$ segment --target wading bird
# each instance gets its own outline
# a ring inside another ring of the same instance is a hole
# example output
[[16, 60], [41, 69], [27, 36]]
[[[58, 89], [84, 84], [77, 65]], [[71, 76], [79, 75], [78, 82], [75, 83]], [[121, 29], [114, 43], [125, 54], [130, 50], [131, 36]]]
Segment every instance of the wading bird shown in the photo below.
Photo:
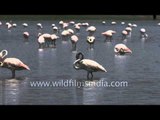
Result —
[[78, 41], [78, 37], [76, 35], [72, 35], [71, 38], [72, 47], [72, 51], [75, 51], [76, 49], [76, 45]]
[[23, 37], [24, 37], [27, 42], [29, 37], [29, 32], [23, 32]]
[[94, 48], [95, 38], [94, 36], [87, 36], [87, 43], [91, 46], [88, 48], [93, 49]]
[[123, 55], [127, 53], [132, 53], [132, 52], [125, 44], [119, 43], [121, 44], [116, 44], [114, 48], [114, 52], [118, 54]]
[[140, 38], [142, 39], [143, 38], [147, 39], [148, 38], [148, 34], [146, 33], [146, 29], [145, 28], [141, 28], [140, 31]]
[[95, 61], [90, 59], [84, 59], [84, 55], [80, 52], [76, 54], [76, 59], [74, 63], [73, 62], [73, 67], [77, 70], [78, 70], [82, 69], [87, 71], [87, 79], [93, 79], [93, 75], [92, 72], [96, 72], [100, 71], [103, 72], [107, 72], [107, 70], [101, 65]]
[[10, 69], [12, 72], [12, 78], [15, 78], [15, 71], [18, 70], [30, 70], [30, 68], [20, 60], [16, 58], [6, 58], [4, 57], [8, 55], [8, 51], [6, 50], [2, 50], [0, 53], [0, 65], [1, 67]]

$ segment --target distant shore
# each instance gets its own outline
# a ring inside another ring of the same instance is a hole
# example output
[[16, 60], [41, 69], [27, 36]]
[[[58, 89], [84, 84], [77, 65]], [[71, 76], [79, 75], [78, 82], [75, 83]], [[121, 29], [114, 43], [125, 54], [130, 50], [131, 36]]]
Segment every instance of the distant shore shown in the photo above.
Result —
[[[3, 20], [153, 20], [153, 15], [0, 15], [0, 21]], [[160, 16], [158, 14], [156, 17], [156, 20], [160, 20]]]

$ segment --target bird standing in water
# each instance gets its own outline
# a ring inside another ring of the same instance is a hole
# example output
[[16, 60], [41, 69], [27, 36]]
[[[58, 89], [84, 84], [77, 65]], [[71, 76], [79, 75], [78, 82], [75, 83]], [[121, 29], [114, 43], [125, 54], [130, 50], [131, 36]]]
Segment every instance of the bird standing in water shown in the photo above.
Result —
[[116, 44], [114, 48], [114, 51], [116, 54], [123, 55], [127, 53], [132, 53], [131, 49], [129, 48], [124, 44], [120, 43], [121, 44]]
[[20, 60], [17, 58], [6, 58], [4, 57], [8, 55], [8, 51], [6, 50], [2, 50], [0, 53], [0, 65], [1, 67], [10, 69], [12, 72], [12, 78], [15, 78], [15, 71], [18, 70], [30, 70], [30, 68]]
[[87, 71], [87, 79], [93, 79], [93, 75], [92, 72], [96, 72], [100, 71], [103, 72], [107, 72], [107, 70], [101, 65], [95, 61], [90, 59], [84, 59], [84, 55], [80, 52], [76, 54], [76, 59], [74, 63], [73, 62], [73, 67], [77, 70], [78, 70], [82, 69]]

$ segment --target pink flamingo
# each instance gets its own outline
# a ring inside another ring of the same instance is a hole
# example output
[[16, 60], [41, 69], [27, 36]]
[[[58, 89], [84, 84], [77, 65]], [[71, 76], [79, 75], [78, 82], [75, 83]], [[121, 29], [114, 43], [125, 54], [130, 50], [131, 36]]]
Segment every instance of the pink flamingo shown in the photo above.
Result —
[[60, 37], [55, 34], [51, 34], [50, 38], [51, 36], [51, 45], [54, 47], [56, 47], [56, 40]]
[[72, 35], [71, 37], [72, 49], [72, 50], [76, 50], [76, 45], [78, 41], [78, 37], [76, 35]]
[[6, 50], [2, 50], [0, 53], [0, 65], [1, 67], [10, 69], [12, 72], [12, 78], [15, 78], [15, 71], [18, 70], [30, 70], [30, 68], [20, 60], [17, 58], [6, 58], [4, 57], [8, 55], [8, 51]]
[[125, 30], [123, 30], [122, 33], [122, 40], [125, 40], [128, 34], [129, 33]]
[[106, 37], [105, 42], [108, 38], [110, 41], [111, 42], [113, 34], [115, 34], [117, 32], [112, 30], [107, 30], [107, 31], [100, 33]]
[[118, 54], [123, 55], [127, 53], [132, 53], [131, 49], [129, 48], [124, 44], [120, 43], [121, 44], [116, 44], [114, 48], [114, 52]]

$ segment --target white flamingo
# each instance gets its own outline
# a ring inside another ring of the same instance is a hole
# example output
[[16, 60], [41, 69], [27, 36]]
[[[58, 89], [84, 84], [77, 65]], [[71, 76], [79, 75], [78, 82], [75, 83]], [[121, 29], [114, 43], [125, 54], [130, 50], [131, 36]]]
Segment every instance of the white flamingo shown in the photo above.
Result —
[[101, 65], [97, 62], [93, 60], [89, 59], [84, 59], [84, 55], [80, 52], [76, 54], [76, 59], [74, 63], [73, 62], [73, 67], [77, 70], [78, 70], [82, 69], [87, 71], [87, 79], [93, 79], [93, 75], [92, 72], [96, 72], [100, 71], [103, 72], [107, 72], [107, 70]]
[[102, 21], [102, 24], [105, 25], [107, 23], [104, 21]]
[[24, 39], [28, 41], [29, 36], [29, 32], [23, 32], [23, 37], [26, 38]]
[[96, 29], [96, 27], [95, 26], [91, 26], [87, 28], [86, 31], [89, 32], [89, 36], [91, 36], [95, 33]]
[[112, 20], [111, 25], [116, 25], [117, 24], [114, 20], [113, 22]]
[[37, 27], [38, 29], [42, 29], [43, 27], [41, 23], [37, 23]]
[[53, 28], [52, 26], [53, 32], [54, 34], [58, 34], [58, 27], [54, 26]]
[[8, 31], [9, 30], [13, 27], [11, 23], [7, 22], [6, 24], [7, 26]]
[[94, 48], [95, 38], [94, 36], [87, 36], [87, 43], [91, 46], [88, 48], [93, 49]]
[[146, 33], [146, 29], [145, 28], [141, 28], [140, 31], [140, 38], [142, 39], [143, 38], [147, 39], [148, 38], [148, 34]]
[[27, 23], [23, 23], [22, 25], [24, 28], [28, 27], [28, 24]]
[[0, 66], [3, 68], [7, 68], [11, 70], [12, 72], [12, 78], [15, 78], [15, 71], [18, 70], [30, 70], [30, 68], [20, 60], [17, 58], [6, 58], [4, 57], [8, 55], [8, 51], [6, 50], [2, 50], [0, 53]]
[[17, 24], [15, 23], [12, 24], [13, 27], [17, 27]]

